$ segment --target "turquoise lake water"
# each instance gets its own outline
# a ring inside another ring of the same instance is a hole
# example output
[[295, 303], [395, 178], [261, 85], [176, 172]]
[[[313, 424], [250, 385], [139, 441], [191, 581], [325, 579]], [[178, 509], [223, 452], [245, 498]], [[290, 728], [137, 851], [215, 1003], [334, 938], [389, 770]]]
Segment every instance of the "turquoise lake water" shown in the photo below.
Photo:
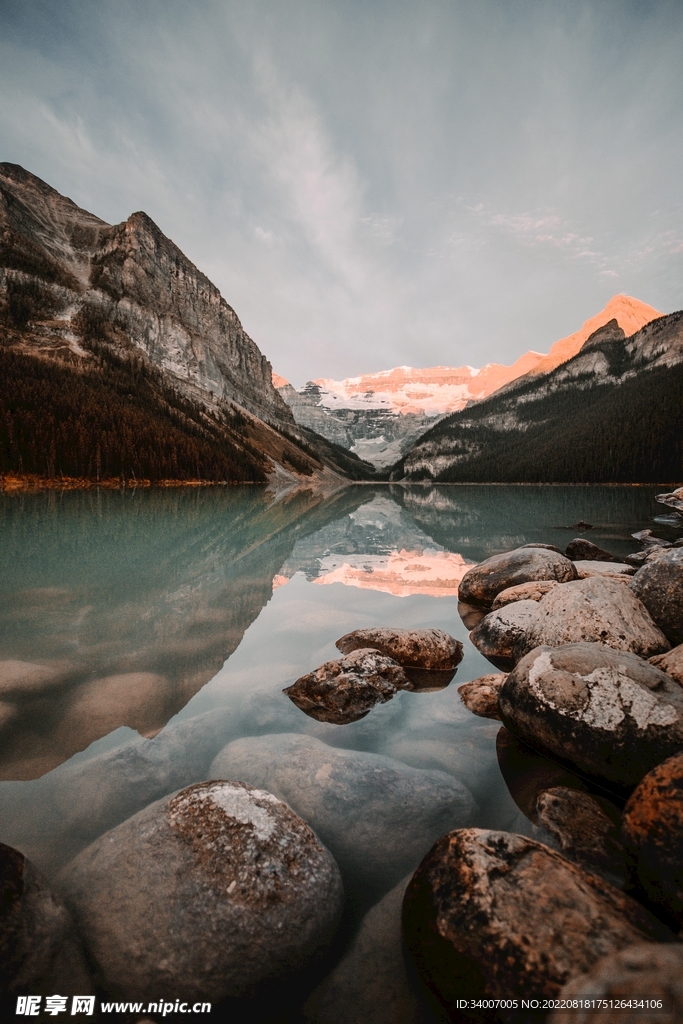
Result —
[[[262, 488], [52, 493], [0, 498], [0, 840], [21, 849], [53, 879], [61, 866], [98, 835], [160, 796], [204, 777], [213, 756], [231, 739], [280, 733], [305, 733], [335, 747], [381, 754], [403, 765], [450, 774], [470, 789], [478, 808], [473, 824], [538, 835], [524, 796], [530, 772], [543, 770], [542, 758], [531, 764], [502, 737], [500, 723], [475, 717], [462, 705], [456, 687], [494, 669], [472, 646], [457, 607], [457, 582], [467, 567], [491, 554], [536, 540], [564, 546], [579, 534], [620, 555], [638, 548], [629, 534], [650, 526], [666, 537], [667, 527], [654, 525], [656, 487], [493, 486], [418, 487], [352, 486], [323, 501], [307, 491], [276, 501]], [[465, 655], [450, 686], [429, 692], [402, 692], [358, 722], [344, 726], [315, 722], [296, 708], [281, 691], [298, 677], [337, 655], [334, 640], [353, 629], [375, 626], [442, 628], [463, 642]], [[389, 883], [359, 897], [360, 914], [389, 888]], [[386, 835], [387, 858], [402, 837]], [[593, 524], [591, 531], [574, 528], [579, 521]]]

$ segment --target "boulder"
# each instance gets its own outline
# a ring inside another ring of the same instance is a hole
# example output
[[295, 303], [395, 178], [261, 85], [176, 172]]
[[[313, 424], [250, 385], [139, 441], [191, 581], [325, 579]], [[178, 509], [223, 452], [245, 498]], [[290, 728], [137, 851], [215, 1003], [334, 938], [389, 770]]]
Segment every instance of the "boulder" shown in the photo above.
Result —
[[95, 993], [71, 916], [61, 900], [54, 894], [41, 874], [19, 851], [0, 843], [0, 995], [29, 994], [51, 995], [57, 992], [67, 995]]
[[487, 613], [485, 608], [468, 604], [459, 600], [457, 608], [460, 617], [463, 623], [468, 630], [474, 629]]
[[99, 984], [106, 992], [123, 999], [156, 1000], [165, 992], [183, 1000], [217, 1001], [261, 994], [272, 985], [276, 992], [330, 940], [340, 916], [344, 897], [336, 862], [306, 824], [273, 795], [238, 781], [202, 782], [152, 804], [91, 844], [63, 870], [59, 880], [75, 915], [91, 961], [97, 966]]
[[653, 620], [673, 645], [683, 644], [683, 548], [676, 547], [661, 553], [655, 559], [649, 560], [638, 570], [630, 583], [630, 589], [647, 609]]
[[543, 547], [523, 547], [496, 555], [473, 567], [465, 574], [459, 585], [459, 600], [471, 605], [489, 607], [499, 592], [515, 585], [541, 580], [555, 580], [561, 583], [576, 579], [576, 571], [571, 560], [556, 551]]
[[393, 659], [402, 666], [444, 672], [454, 670], [463, 658], [463, 645], [444, 631], [432, 628], [412, 630], [408, 629], [368, 628], [356, 630], [341, 637], [336, 643], [337, 648], [346, 655], [361, 648], [373, 648], [385, 656]]
[[679, 516], [683, 517], [683, 487], [679, 487], [672, 492], [656, 495], [655, 500], [660, 503], [665, 505], [673, 510]]
[[595, 643], [576, 643], [555, 647], [541, 646], [525, 656], [508, 677], [499, 695], [499, 713], [504, 725], [528, 744], [572, 765], [580, 772], [624, 790], [631, 789], [656, 765], [683, 747], [683, 692], [678, 684], [654, 666], [632, 654]]
[[559, 585], [557, 581], [553, 580], [547, 581], [533, 581], [529, 583], [525, 583], [510, 587], [498, 593], [493, 602], [491, 610], [495, 610], [508, 604], [524, 600], [540, 601], [545, 594]]
[[457, 1019], [516, 1021], [529, 1019], [526, 1011], [509, 1003], [488, 1011], [462, 1009], [457, 1002], [463, 999], [513, 1000], [555, 998], [572, 975], [590, 969], [601, 957], [646, 939], [669, 939], [672, 935], [657, 919], [627, 895], [542, 844], [523, 836], [480, 829], [456, 830], [438, 840], [421, 863], [407, 889], [403, 907], [403, 930], [407, 949], [424, 982]]
[[611, 553], [584, 538], [576, 538], [567, 545], [566, 552], [566, 556], [575, 562], [582, 560], [609, 562], [618, 561]]
[[624, 842], [633, 859], [639, 881], [651, 901], [683, 926], [683, 861], [681, 854], [683, 847], [683, 750], [660, 764], [646, 775], [631, 795], [625, 807], [622, 825]]
[[538, 822], [557, 839], [561, 853], [599, 875], [620, 888], [628, 881], [626, 856], [619, 834], [619, 811], [610, 801], [573, 788], [558, 786], [544, 791], [539, 795], [537, 805]]
[[[628, 1004], [622, 1009], [607, 1010], [609, 1022], [617, 1024], [636, 1021], [640, 1024], [658, 1024], [683, 1020], [683, 988], [680, 983], [683, 972], [683, 943], [648, 943], [644, 942], [629, 946], [600, 960], [587, 972], [574, 977], [564, 986], [559, 995], [561, 1000], [625, 1000]], [[576, 1009], [557, 1009], [548, 1017], [549, 1024], [605, 1024], [606, 1012], [599, 1004], [577, 1013]], [[636, 1002], [636, 1010], [630, 1008], [631, 1000]], [[655, 1006], [646, 1006], [654, 1000]]]
[[301, 677], [292, 685], [283, 690], [294, 704], [303, 712], [316, 720], [336, 724], [346, 724], [363, 718], [376, 704], [388, 702], [399, 689], [414, 689], [400, 665], [392, 659], [371, 648], [359, 648], [341, 659], [326, 662], [316, 670]]
[[664, 654], [658, 655], [649, 659], [650, 663], [667, 673], [670, 677], [683, 686], [683, 643]]
[[637, 540], [647, 548], [657, 548], [655, 547], [667, 548], [671, 547], [671, 542], [655, 536], [654, 535], [651, 529], [645, 529], [630, 535]]
[[540, 602], [532, 600], [522, 600], [504, 606], [489, 613], [470, 633], [470, 640], [483, 656], [498, 668], [508, 672], [526, 651], [536, 646], [535, 637], [538, 626], [538, 607]]
[[405, 878], [368, 912], [349, 948], [333, 971], [311, 995], [304, 1006], [304, 1019], [312, 1024], [366, 1024], [439, 1024], [424, 1008], [409, 983], [402, 949], [401, 922], [402, 901], [410, 876]]
[[224, 748], [215, 759], [209, 773], [215, 777], [236, 777], [268, 790], [287, 802], [315, 831], [334, 854], [347, 884], [365, 892], [385, 892], [416, 866], [433, 841], [447, 830], [470, 823], [477, 807], [466, 786], [444, 772], [419, 770], [381, 755], [331, 747], [312, 737], [296, 733], [238, 739]]
[[628, 564], [614, 561], [610, 562], [591, 560], [583, 560], [575, 563], [578, 578], [583, 579], [598, 576], [603, 576], [609, 578], [620, 578], [624, 579], [633, 575], [636, 571], [634, 567]]
[[539, 548], [553, 551], [561, 555], [566, 554], [563, 550], [555, 545], [543, 542], [530, 542], [519, 546], [518, 551], [519, 549], [534, 548]]
[[539, 645], [557, 646], [574, 642], [601, 642], [619, 650], [630, 651], [646, 658], [666, 651], [670, 646], [665, 636], [652, 620], [649, 613], [628, 587], [617, 581], [598, 576], [568, 583], [554, 588], [537, 602], [526, 600], [507, 605], [488, 614], [469, 636], [483, 655], [498, 666], [505, 668]]
[[498, 709], [498, 698], [500, 690], [508, 675], [503, 673], [485, 675], [462, 685], [458, 687], [458, 691], [465, 706], [472, 712], [480, 717], [499, 720]]

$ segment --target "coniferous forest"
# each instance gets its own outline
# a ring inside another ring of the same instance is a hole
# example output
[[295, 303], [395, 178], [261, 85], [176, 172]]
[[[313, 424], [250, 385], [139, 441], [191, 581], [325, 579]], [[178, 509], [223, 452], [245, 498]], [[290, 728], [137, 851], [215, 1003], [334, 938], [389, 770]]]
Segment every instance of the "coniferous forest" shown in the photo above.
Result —
[[[505, 395], [444, 419], [421, 439], [421, 443], [446, 441], [454, 461], [436, 476], [438, 482], [475, 482], [663, 483], [676, 481], [683, 477], [683, 365], [650, 369], [622, 382], [607, 382], [585, 388], [575, 387], [520, 404], [524, 421], [521, 429], [501, 429], [476, 420], [504, 408], [508, 400]], [[393, 479], [400, 479], [404, 468], [400, 462], [392, 472]], [[420, 479], [419, 473], [411, 473], [411, 479]]]
[[243, 438], [245, 420], [238, 411], [222, 423], [169, 388], [156, 371], [135, 354], [123, 359], [102, 345], [87, 370], [0, 348], [0, 473], [36, 474], [50, 478], [63, 476], [96, 479], [110, 478], [160, 480], [164, 479], [242, 482], [262, 482], [266, 480], [265, 458]]

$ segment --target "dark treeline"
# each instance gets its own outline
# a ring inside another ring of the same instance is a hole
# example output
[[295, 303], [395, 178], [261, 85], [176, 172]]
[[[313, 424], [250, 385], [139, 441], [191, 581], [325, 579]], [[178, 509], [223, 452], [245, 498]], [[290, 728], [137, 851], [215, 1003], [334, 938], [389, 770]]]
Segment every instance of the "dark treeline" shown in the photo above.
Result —
[[239, 416], [220, 423], [164, 385], [159, 374], [137, 357], [121, 358], [102, 347], [86, 372], [56, 362], [0, 349], [0, 472], [33, 473], [48, 477], [63, 476], [96, 478], [191, 479], [264, 482], [266, 478], [264, 459], [241, 437], [242, 427]]
[[[476, 407], [448, 418], [425, 435], [434, 445], [442, 437], [450, 450], [456, 443], [466, 455], [448, 467], [435, 479], [441, 482], [625, 482], [659, 483], [683, 479], [683, 365], [650, 369], [622, 382], [568, 388], [518, 406], [518, 414], [524, 419], [524, 429], [502, 430], [478, 422]], [[489, 401], [478, 415], [490, 415], [495, 410]], [[400, 479], [401, 463], [391, 475]], [[457, 421], [467, 418], [469, 427]], [[501, 403], [510, 401], [501, 395]]]

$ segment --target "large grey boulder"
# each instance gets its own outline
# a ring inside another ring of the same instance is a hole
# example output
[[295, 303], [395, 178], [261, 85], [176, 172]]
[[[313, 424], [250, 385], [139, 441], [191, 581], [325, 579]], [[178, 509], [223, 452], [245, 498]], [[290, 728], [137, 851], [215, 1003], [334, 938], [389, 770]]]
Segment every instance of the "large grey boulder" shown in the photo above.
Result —
[[477, 606], [490, 606], [499, 592], [515, 585], [541, 580], [555, 580], [561, 583], [576, 579], [576, 570], [571, 560], [554, 550], [544, 547], [524, 547], [492, 556], [469, 570], [460, 582], [458, 595], [461, 602]]
[[604, 643], [615, 649], [630, 651], [646, 658], [667, 651], [670, 645], [663, 633], [655, 624], [646, 608], [624, 583], [598, 576], [568, 583], [554, 588], [537, 601], [520, 601], [491, 612], [470, 634], [471, 640], [484, 655], [495, 664], [504, 662], [512, 663], [539, 645], [558, 646], [582, 641]]
[[361, 648], [370, 647], [391, 658], [405, 668], [416, 668], [430, 671], [447, 672], [454, 670], [463, 658], [463, 645], [448, 634], [436, 628], [419, 629], [363, 628], [346, 634], [336, 641], [337, 648], [346, 655]]
[[385, 892], [414, 868], [434, 840], [449, 829], [471, 823], [477, 806], [465, 785], [442, 772], [419, 770], [381, 755], [331, 747], [312, 737], [298, 734], [283, 734], [244, 738], [227, 745], [214, 760], [209, 773], [214, 777], [236, 777], [270, 791], [288, 803], [315, 831], [332, 852], [341, 869], [346, 884], [365, 891]]
[[633, 654], [595, 643], [575, 643], [556, 647], [542, 646], [525, 656], [508, 676], [499, 694], [499, 714], [506, 727], [528, 744], [572, 765], [582, 773], [595, 777], [623, 789], [633, 788], [653, 767], [683, 747], [683, 689], [666, 674]]
[[58, 992], [64, 995], [87, 994], [95, 991], [87, 969], [82, 949], [71, 916], [61, 900], [54, 894], [41, 874], [19, 851], [0, 843], [0, 996], [32, 994], [51, 995]]
[[[452, 1019], [484, 1021], [528, 1021], [521, 999], [554, 999], [571, 976], [589, 969], [604, 956], [646, 939], [672, 939], [671, 934], [657, 919], [628, 896], [542, 844], [518, 835], [479, 829], [457, 830], [441, 838], [424, 858], [407, 889], [403, 909], [403, 929], [407, 948], [424, 982], [452, 1014]], [[462, 1007], [465, 999], [495, 1001], [491, 1010]]]
[[347, 724], [362, 719], [376, 704], [388, 702], [399, 689], [413, 689], [402, 667], [391, 658], [385, 656], [375, 649], [367, 647], [354, 650], [343, 658], [326, 662], [315, 670], [304, 675], [283, 691], [302, 712], [319, 721], [337, 724]]
[[73, 911], [92, 962], [97, 965], [99, 985], [107, 992], [122, 999], [156, 1000], [166, 992], [181, 1000], [216, 1001], [261, 994], [270, 985], [281, 986], [329, 942], [341, 914], [343, 887], [335, 861], [306, 824], [273, 795], [240, 782], [212, 781], [197, 784], [152, 804], [94, 842], [62, 871], [59, 882]]
[[[584, 1008], [578, 1012], [575, 1008], [555, 1009], [548, 1019], [549, 1024], [604, 1024], [606, 1015], [613, 1024], [626, 1024], [636, 1021], [640, 1024], [659, 1024], [683, 1020], [683, 944], [642, 942], [627, 947], [600, 960], [587, 972], [572, 978], [559, 993], [560, 1003], [584, 1001]], [[622, 1008], [617, 1008], [616, 1002], [621, 1000]]]
[[647, 561], [636, 573], [629, 585], [634, 595], [643, 603], [654, 621], [673, 645], [683, 644], [683, 548], [673, 548], [657, 554], [656, 558]]

